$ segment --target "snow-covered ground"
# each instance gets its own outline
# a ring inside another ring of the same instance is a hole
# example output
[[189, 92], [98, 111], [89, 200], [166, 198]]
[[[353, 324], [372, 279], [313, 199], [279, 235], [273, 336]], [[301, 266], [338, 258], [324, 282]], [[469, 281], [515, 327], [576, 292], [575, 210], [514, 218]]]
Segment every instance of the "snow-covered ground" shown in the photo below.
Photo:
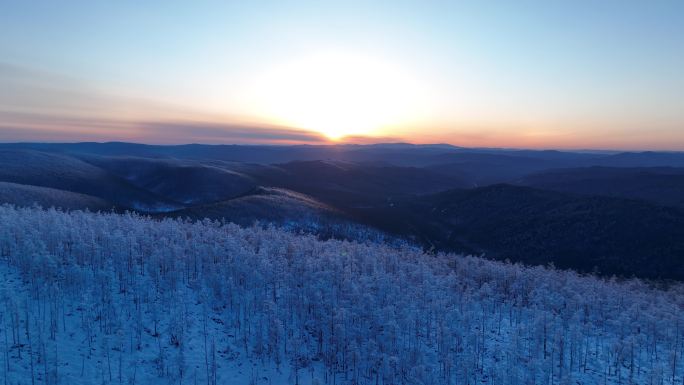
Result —
[[159, 221], [137, 216], [1, 207], [0, 217], [0, 380], [5, 384], [474, 384], [680, 384], [684, 382], [684, 290], [680, 284], [659, 290], [636, 280], [620, 282], [538, 267], [532, 268], [458, 256], [425, 254], [416, 249], [325, 240], [272, 228], [245, 228], [208, 222]]
[[[2, 342], [7, 353], [4, 357], [1, 382], [9, 384], [141, 384], [174, 383], [207, 384], [207, 363], [211, 372], [216, 361], [216, 384], [293, 384], [295, 379], [288, 366], [277, 367], [272, 362], [252, 359], [244, 359], [239, 347], [226, 331], [216, 313], [204, 315], [205, 310], [190, 290], [175, 299], [185, 307], [187, 322], [182, 350], [168, 339], [170, 331], [169, 319], [162, 314], [159, 318], [156, 336], [153, 329], [145, 329], [140, 340], [125, 339], [121, 330], [108, 335], [101, 332], [96, 319], [93, 330], [84, 325], [85, 318], [91, 315], [80, 300], [65, 300], [56, 311], [60, 313], [53, 339], [41, 326], [35, 318], [30, 326], [33, 333], [30, 347], [26, 331], [26, 305], [29, 317], [52, 317], [42, 313], [51, 309], [39, 309], [36, 301], [31, 300], [29, 290], [17, 272], [5, 265], [0, 268], [0, 296], [5, 302], [3, 321], [3, 328], [8, 334], [7, 340]], [[317, 373], [315, 369], [299, 373], [301, 384], [311, 384]], [[15, 340], [12, 334], [11, 309], [17, 309], [19, 313], [16, 322], [20, 329]], [[147, 325], [153, 325], [154, 319], [147, 312], [143, 317]], [[207, 330], [207, 362], [205, 358], [204, 326]], [[184, 373], [172, 371], [182, 364]], [[119, 328], [136, 328], [130, 323]], [[206, 325], [200, 321], [207, 319]]]

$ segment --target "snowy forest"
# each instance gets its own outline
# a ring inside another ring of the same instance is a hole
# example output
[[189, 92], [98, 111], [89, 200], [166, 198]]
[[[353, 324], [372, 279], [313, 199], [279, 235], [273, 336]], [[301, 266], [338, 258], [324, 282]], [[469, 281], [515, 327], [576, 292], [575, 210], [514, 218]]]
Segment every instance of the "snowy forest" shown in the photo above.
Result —
[[493, 384], [684, 384], [684, 286], [602, 278], [546, 267], [531, 267], [467, 256], [426, 253], [415, 246], [329, 240], [268, 226], [245, 227], [208, 220], [155, 219], [135, 214], [98, 213], [6, 206], [0, 206], [0, 380], [4, 385], [25, 384], [377, 384]]

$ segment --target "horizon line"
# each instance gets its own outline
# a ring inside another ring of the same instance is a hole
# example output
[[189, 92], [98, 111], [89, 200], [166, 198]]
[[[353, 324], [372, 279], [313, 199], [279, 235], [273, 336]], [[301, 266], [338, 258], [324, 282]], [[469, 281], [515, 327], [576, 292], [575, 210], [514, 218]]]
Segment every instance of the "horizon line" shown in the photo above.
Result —
[[365, 147], [389, 145], [400, 145], [420, 147], [430, 147], [440, 146], [449, 147], [453, 150], [471, 150], [512, 151], [550, 151], [572, 153], [612, 153], [616, 154], [621, 153], [684, 153], [684, 150], [676, 150], [658, 149], [660, 150], [634, 148], [630, 149], [620, 149], [600, 148], [596, 149], [586, 148], [563, 148], [545, 147], [541, 148], [527, 147], [473, 147], [461, 146], [448, 143], [414, 143], [406, 141], [367, 143], [362, 143], [344, 142], [343, 140], [326, 143], [309, 144], [305, 143], [294, 143], [290, 144], [278, 143], [204, 143], [197, 142], [179, 143], [172, 144], [166, 143], [151, 143], [122, 141], [118, 140], [106, 141], [0, 141], [0, 146], [7, 145], [68, 145], [91, 144], [99, 145], [118, 144], [164, 147], [197, 146], [211, 146], [215, 147], [222, 146], [267, 147], [333, 147], [352, 146]]

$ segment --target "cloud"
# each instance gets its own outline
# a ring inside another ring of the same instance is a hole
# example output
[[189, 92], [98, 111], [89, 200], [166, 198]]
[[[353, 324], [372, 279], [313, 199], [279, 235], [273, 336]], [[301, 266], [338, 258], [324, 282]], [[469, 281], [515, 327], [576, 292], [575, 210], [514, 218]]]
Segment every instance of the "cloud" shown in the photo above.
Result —
[[125, 141], [155, 144], [177, 144], [192, 143], [221, 144], [323, 144], [329, 141], [319, 133], [282, 127], [276, 127], [265, 125], [256, 125], [186, 121], [160, 121], [130, 122], [107, 119], [96, 119], [23, 115], [18, 119], [0, 121], [0, 141], [6, 142], [27, 141]]
[[19, 128], [0, 124], [0, 142], [72, 142], [95, 141], [113, 141], [117, 138], [104, 136], [100, 133], [92, 133], [81, 131], [70, 131], [64, 130], [56, 131], [51, 129], [31, 128]]
[[132, 141], [165, 144], [190, 143], [279, 144], [326, 143], [327, 139], [319, 133], [226, 117], [219, 117], [206, 113], [147, 100], [107, 94], [77, 79], [0, 62], [0, 141]]
[[165, 138], [165, 140], [180, 143], [187, 143], [191, 137], [194, 142], [213, 143], [233, 143], [237, 144], [258, 143], [290, 144], [303, 143], [324, 143], [328, 141], [322, 134], [314, 132], [282, 127], [265, 126], [255, 126], [235, 124], [230, 124], [195, 122], [162, 122], [148, 122], [140, 124], [141, 139]]

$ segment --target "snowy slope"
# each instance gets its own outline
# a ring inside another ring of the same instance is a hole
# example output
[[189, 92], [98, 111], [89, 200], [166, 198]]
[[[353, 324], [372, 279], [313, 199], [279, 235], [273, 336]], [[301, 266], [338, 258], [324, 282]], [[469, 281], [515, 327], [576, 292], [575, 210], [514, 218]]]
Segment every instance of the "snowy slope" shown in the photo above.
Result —
[[65, 209], [88, 209], [92, 211], [96, 211], [100, 210], [104, 211], [111, 210], [114, 205], [102, 199], [91, 196], [58, 189], [4, 182], [0, 182], [0, 203], [8, 203], [20, 206], [31, 206], [36, 205], [44, 207], [57, 207]]
[[26, 150], [0, 150], [0, 181], [26, 185], [31, 185], [68, 191], [97, 197], [122, 207], [137, 209], [144, 211], [166, 211], [183, 207], [182, 205], [138, 187], [121, 178], [109, 173], [102, 169], [67, 155]]
[[10, 384], [315, 384], [629, 384], [681, 384], [684, 373], [684, 289], [678, 284], [659, 290], [638, 281], [607, 281], [551, 269], [526, 267], [451, 255], [425, 255], [417, 249], [321, 240], [272, 228], [246, 228], [209, 222], [158, 221], [140, 216], [18, 209], [3, 205], [0, 210], [0, 380]]

